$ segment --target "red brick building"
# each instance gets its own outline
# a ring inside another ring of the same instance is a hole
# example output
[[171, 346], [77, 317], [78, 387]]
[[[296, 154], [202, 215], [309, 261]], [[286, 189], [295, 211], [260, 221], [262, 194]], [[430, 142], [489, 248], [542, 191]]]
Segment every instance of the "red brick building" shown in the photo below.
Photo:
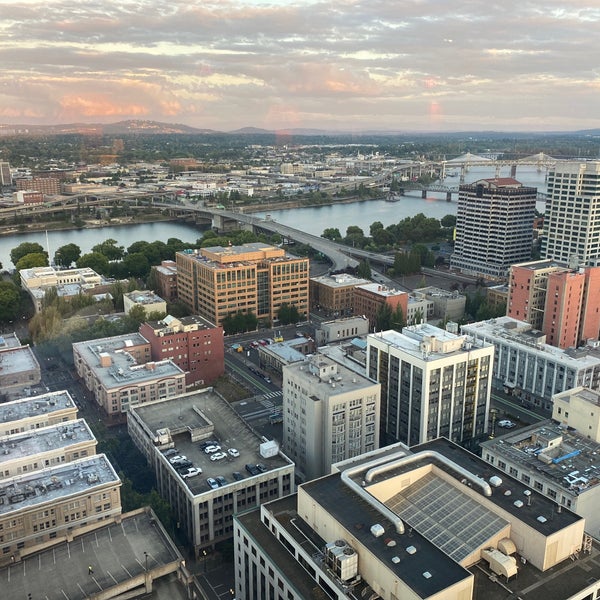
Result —
[[169, 260], [164, 260], [160, 265], [152, 267], [156, 274], [158, 285], [158, 295], [168, 302], [174, 302], [177, 298], [177, 265], [175, 261]]
[[386, 304], [390, 306], [393, 313], [400, 304], [405, 320], [407, 316], [409, 295], [405, 292], [399, 291], [377, 283], [371, 283], [354, 287], [354, 314], [358, 316], [364, 315], [369, 321], [370, 331], [374, 331], [376, 324], [376, 316], [382, 305]]
[[151, 349], [152, 359], [156, 361], [170, 359], [186, 373], [186, 386], [212, 383], [224, 373], [224, 344], [222, 327], [216, 327], [199, 316], [190, 316], [177, 319], [168, 315], [164, 320], [147, 322], [141, 325], [139, 331], [142, 336], [149, 341]]

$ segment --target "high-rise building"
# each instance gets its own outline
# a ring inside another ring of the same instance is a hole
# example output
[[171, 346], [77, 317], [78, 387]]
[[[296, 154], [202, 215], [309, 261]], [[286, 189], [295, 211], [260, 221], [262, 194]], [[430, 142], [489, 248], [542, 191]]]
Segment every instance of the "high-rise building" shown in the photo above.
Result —
[[379, 428], [380, 384], [366, 378], [325, 356], [318, 354], [308, 361], [298, 362], [283, 366], [283, 446], [286, 453], [296, 464], [298, 476], [306, 481], [329, 473], [333, 463], [363, 454], [379, 447]]
[[537, 192], [536, 188], [526, 187], [513, 178], [482, 179], [482, 180], [460, 186], [457, 213], [455, 249], [451, 259], [451, 267], [463, 272], [489, 278], [505, 278], [510, 265], [528, 260], [531, 256]]
[[284, 249], [261, 243], [249, 243], [238, 246], [202, 248], [198, 251], [185, 251], [176, 253], [178, 298], [193, 311], [219, 327], [227, 316], [240, 312], [253, 314], [258, 318], [274, 323], [278, 318], [278, 312], [282, 305], [295, 306], [302, 320], [308, 315], [309, 282], [309, 259], [290, 255]]
[[591, 340], [598, 340], [600, 335], [600, 267], [570, 268], [564, 264], [554, 260], [541, 260], [511, 266], [509, 284], [509, 299], [507, 307], [507, 316], [530, 323], [534, 328], [543, 332], [546, 336], [546, 343], [561, 348], [577, 347]]
[[0, 186], [9, 186], [12, 184], [12, 180], [9, 162], [5, 161], [0, 161]]
[[546, 204], [545, 229], [542, 246], [542, 257], [569, 263], [575, 258], [583, 265], [600, 265], [600, 161], [589, 162], [560, 162], [548, 173], [548, 200]]
[[404, 327], [402, 333], [390, 330], [367, 336], [367, 376], [381, 383], [381, 443], [401, 442], [410, 446], [443, 436], [459, 443], [486, 434], [490, 401], [494, 348], [490, 343], [473, 343], [464, 335], [458, 335], [427, 324]]

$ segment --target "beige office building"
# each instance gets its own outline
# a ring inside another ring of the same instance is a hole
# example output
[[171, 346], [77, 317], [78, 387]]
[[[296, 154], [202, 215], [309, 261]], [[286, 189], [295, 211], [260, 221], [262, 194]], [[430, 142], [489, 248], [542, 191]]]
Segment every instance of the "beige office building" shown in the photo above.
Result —
[[309, 291], [309, 259], [289, 255], [284, 249], [261, 243], [251, 243], [238, 246], [203, 248], [199, 250], [180, 252], [176, 253], [178, 298], [194, 313], [198, 314], [219, 327], [227, 316], [238, 312], [249, 313], [272, 324], [277, 322], [279, 309], [284, 304], [295, 306], [302, 320], [307, 318]]
[[296, 464], [297, 476], [306, 481], [329, 473], [333, 463], [363, 454], [379, 447], [379, 436], [380, 384], [361, 376], [328, 357], [319, 354], [308, 360], [283, 366], [283, 449]]

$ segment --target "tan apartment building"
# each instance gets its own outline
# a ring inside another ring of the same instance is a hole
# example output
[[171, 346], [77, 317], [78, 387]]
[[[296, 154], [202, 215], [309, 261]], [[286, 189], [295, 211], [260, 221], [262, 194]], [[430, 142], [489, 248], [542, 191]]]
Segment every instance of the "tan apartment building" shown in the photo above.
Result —
[[364, 377], [324, 355], [319, 354], [307, 361], [297, 362], [283, 366], [283, 449], [296, 464], [297, 476], [306, 481], [328, 474], [333, 463], [354, 457], [379, 448], [380, 384]]
[[219, 327], [227, 316], [238, 312], [251, 313], [271, 324], [277, 323], [279, 309], [284, 304], [296, 306], [301, 318], [306, 318], [309, 310], [309, 259], [288, 254], [284, 249], [261, 243], [251, 243], [238, 246], [214, 247], [178, 252], [176, 256], [178, 277], [178, 297], [191, 310]]
[[327, 311], [334, 316], [342, 316], [351, 315], [354, 310], [354, 288], [359, 285], [363, 285], [371, 283], [369, 280], [358, 278], [345, 273], [340, 274], [326, 275], [310, 278], [310, 297], [311, 307]]
[[57, 391], [33, 397], [24, 398], [0, 404], [0, 437], [21, 432], [38, 429], [52, 425], [74, 420], [77, 416], [77, 408], [68, 391]]
[[0, 349], [0, 393], [5, 393], [17, 390], [21, 387], [34, 385], [40, 383], [41, 379], [41, 375], [40, 366], [35, 355], [29, 345], [13, 347]]
[[77, 373], [83, 380], [86, 386], [94, 395], [96, 402], [109, 416], [117, 419], [132, 406], [174, 396], [185, 392], [185, 373], [170, 360], [150, 361], [151, 351], [149, 342], [136, 333], [73, 344], [74, 360]]
[[123, 294], [124, 312], [128, 315], [132, 308], [136, 306], [141, 306], [145, 311], [146, 317], [152, 313], [166, 314], [167, 308], [166, 301], [152, 291], [150, 290], [136, 290], [131, 292]]

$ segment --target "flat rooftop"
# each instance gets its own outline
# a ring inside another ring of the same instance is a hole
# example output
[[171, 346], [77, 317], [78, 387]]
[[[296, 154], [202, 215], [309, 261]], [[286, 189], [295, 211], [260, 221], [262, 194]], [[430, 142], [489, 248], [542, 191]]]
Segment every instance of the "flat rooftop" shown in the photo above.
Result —
[[19, 339], [15, 333], [10, 334], [4, 334], [0, 335], [0, 350], [10, 348], [20, 347], [22, 345]]
[[[489, 449], [498, 455], [526, 467], [528, 471], [545, 477], [572, 494], [577, 495], [600, 484], [600, 444], [574, 431], [560, 426], [554, 421], [548, 420], [483, 442], [482, 449]], [[540, 455], [547, 457], [552, 461], [541, 460]], [[548, 442], [552, 442], [552, 448], [548, 447]]]
[[355, 277], [345, 273], [344, 274], [328, 275], [324, 275], [310, 278], [310, 281], [332, 288], [338, 288], [353, 287], [372, 283], [369, 280]]
[[109, 461], [104, 454], [100, 454], [52, 467], [43, 470], [15, 476], [0, 481], [0, 515], [5, 515], [22, 510], [26, 507], [49, 503], [61, 498], [87, 491], [93, 494], [95, 488], [113, 483], [120, 484], [120, 480]]
[[137, 304], [152, 304], [164, 302], [162, 298], [152, 291], [150, 290], [137, 290], [124, 294], [128, 299]]
[[25, 372], [33, 370], [40, 369], [39, 364], [29, 345], [16, 347], [0, 349], [0, 376], [7, 376], [13, 374]]
[[[161, 429], [169, 429], [174, 444], [179, 454], [187, 457], [195, 467], [202, 468], [202, 475], [185, 480], [193, 494], [199, 494], [208, 491], [206, 477], [224, 476], [229, 483], [235, 483], [232, 474], [238, 471], [245, 478], [249, 476], [244, 465], [262, 463], [270, 470], [289, 466], [293, 463], [281, 454], [267, 458], [260, 456], [260, 444], [265, 441], [256, 434], [222, 397], [209, 389], [135, 407], [131, 410], [141, 419], [149, 434], [153, 435]], [[220, 461], [212, 461], [200, 446], [202, 439], [217, 441], [225, 454], [229, 448], [236, 448], [240, 453], [239, 457], [228, 456]], [[192, 433], [196, 439], [200, 435], [199, 441], [192, 441]], [[171, 464], [164, 457], [165, 463]]]
[[392, 288], [390, 288], [382, 284], [376, 283], [367, 283], [367, 284], [355, 286], [359, 289], [365, 290], [371, 293], [384, 297], [390, 297], [402, 295], [408, 293]]
[[66, 448], [88, 441], [95, 441], [95, 437], [84, 419], [79, 419], [59, 424], [5, 436], [0, 436], [0, 472], [2, 465], [30, 456], [43, 455], [61, 448]]
[[497, 340], [503, 340], [516, 347], [527, 347], [527, 352], [531, 353], [535, 352], [569, 367], [578, 370], [596, 366], [600, 364], [600, 352], [588, 346], [584, 348], [568, 349], [563, 350], [545, 343], [545, 337], [538, 331], [533, 330], [532, 326], [528, 323], [506, 316], [461, 326], [462, 332], [478, 338], [485, 336], [488, 341]]
[[[51, 548], [31, 556], [15, 564], [0, 569], [0, 583], [3, 597], [9, 599], [26, 598], [54, 600], [89, 598], [110, 590], [144, 574], [146, 566], [146, 553], [148, 570], [156, 577], [161, 576], [155, 573], [161, 570], [169, 572], [177, 569], [183, 558], [167, 535], [153, 513], [146, 509], [124, 514], [121, 522], [103, 526], [87, 534], [78, 536], [70, 543], [61, 543]], [[187, 597], [174, 595], [172, 589], [169, 596], [165, 594], [157, 596], [153, 593], [151, 597], [177, 599]], [[93, 570], [93, 575], [88, 572], [89, 565]]]
[[21, 399], [1, 404], [0, 405], [0, 423], [10, 423], [37, 416], [67, 409], [76, 409], [76, 406], [68, 391], [64, 390]]

